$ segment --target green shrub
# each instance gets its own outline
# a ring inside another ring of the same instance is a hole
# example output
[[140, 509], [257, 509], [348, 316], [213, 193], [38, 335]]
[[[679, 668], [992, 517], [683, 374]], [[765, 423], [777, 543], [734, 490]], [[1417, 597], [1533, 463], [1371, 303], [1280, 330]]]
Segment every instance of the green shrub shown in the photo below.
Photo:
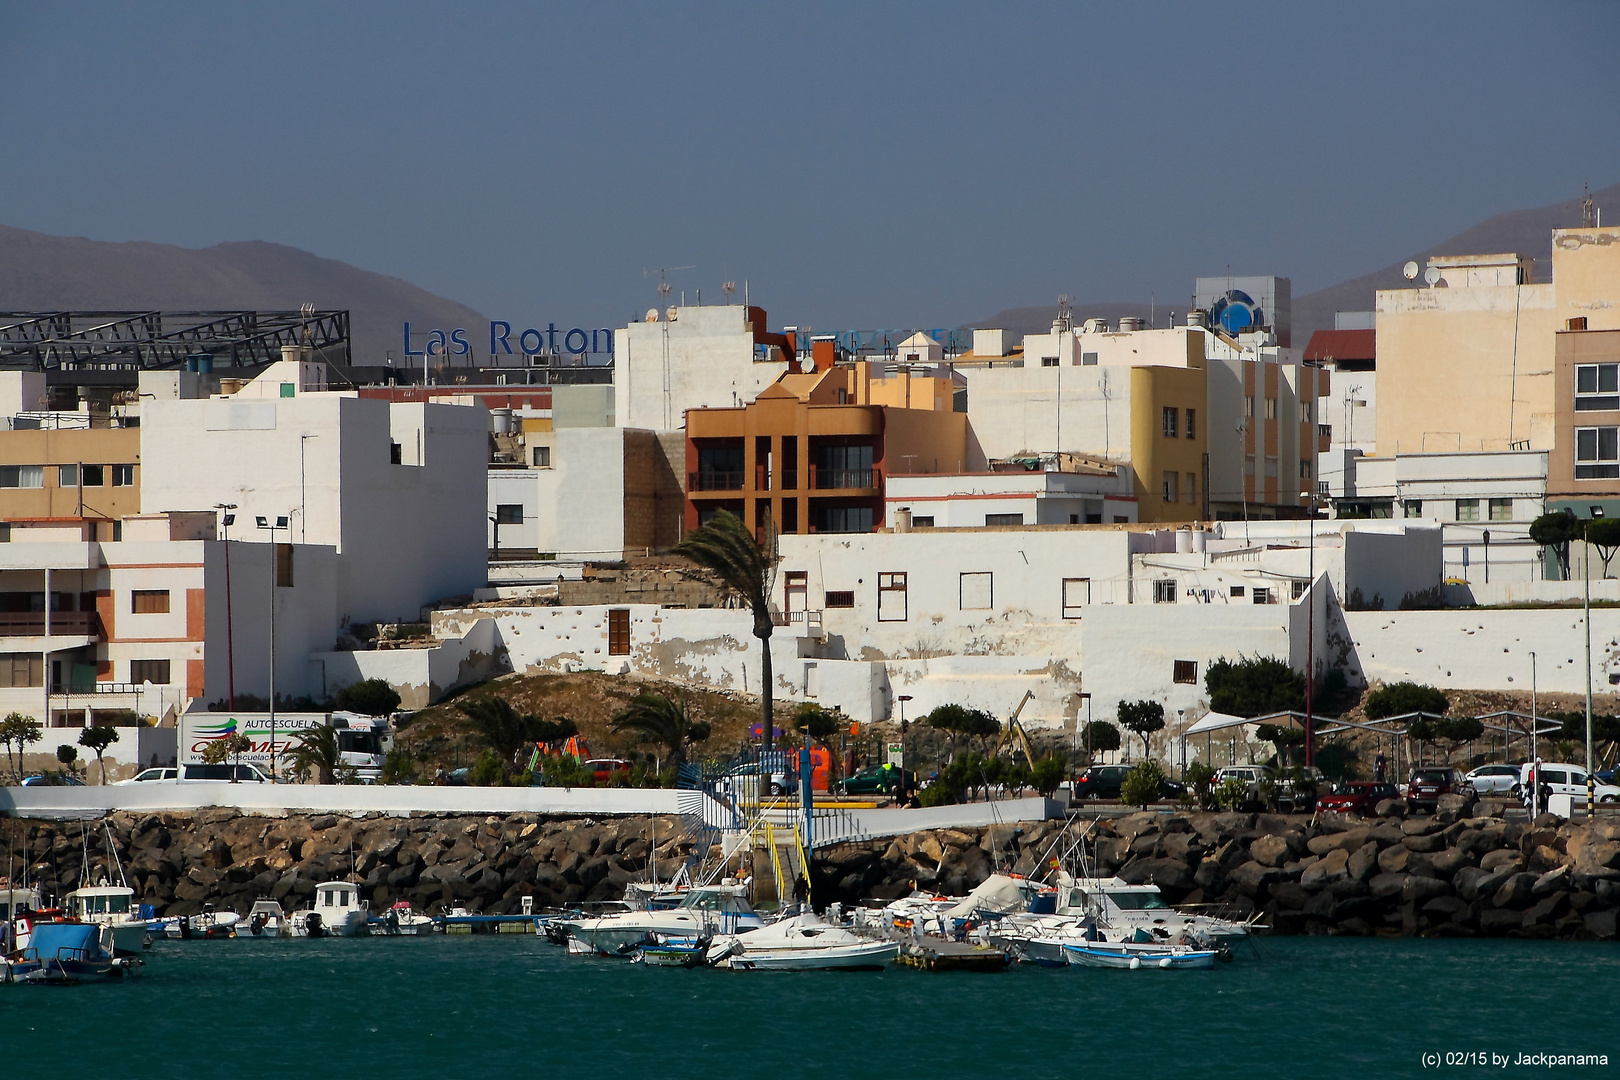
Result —
[[494, 749], [486, 748], [468, 770], [468, 783], [473, 786], [499, 786], [505, 773], [501, 756]]
[[1144, 760], [1131, 769], [1121, 786], [1121, 800], [1126, 803], [1144, 807], [1160, 798], [1164, 789], [1165, 775], [1161, 766], [1153, 760]]
[[384, 679], [372, 678], [350, 685], [338, 691], [335, 702], [338, 709], [368, 716], [387, 716], [397, 709], [401, 701], [400, 695]]
[[956, 794], [945, 784], [937, 781], [920, 791], [919, 800], [923, 807], [935, 807], [953, 804], [957, 801]]
[[1446, 695], [1435, 687], [1404, 681], [1387, 685], [1368, 694], [1364, 702], [1364, 711], [1369, 720], [1375, 720], [1417, 712], [1423, 712], [1440, 715], [1445, 714], [1449, 707], [1449, 700]]
[[1049, 755], [1036, 762], [1031, 772], [1033, 786], [1043, 797], [1051, 798], [1061, 783], [1067, 770], [1066, 762], [1060, 757], [1055, 755]]
[[1249, 800], [1248, 788], [1245, 782], [1235, 777], [1230, 777], [1217, 786], [1213, 792], [1214, 803], [1222, 810], [1230, 812], [1242, 810]]
[[1303, 711], [1305, 696], [1305, 675], [1291, 668], [1284, 660], [1272, 657], [1252, 657], [1229, 661], [1223, 657], [1210, 664], [1205, 672], [1205, 685], [1212, 711], [1243, 717], [1252, 717], [1287, 711]]
[[1217, 770], [1212, 766], [1202, 761], [1195, 761], [1187, 766], [1185, 777], [1190, 790], [1196, 797], [1200, 806], [1205, 809], [1214, 808], [1213, 791], [1213, 783]]
[[417, 773], [417, 764], [408, 751], [397, 747], [388, 751], [383, 760], [379, 780], [382, 784], [409, 785], [416, 783]]

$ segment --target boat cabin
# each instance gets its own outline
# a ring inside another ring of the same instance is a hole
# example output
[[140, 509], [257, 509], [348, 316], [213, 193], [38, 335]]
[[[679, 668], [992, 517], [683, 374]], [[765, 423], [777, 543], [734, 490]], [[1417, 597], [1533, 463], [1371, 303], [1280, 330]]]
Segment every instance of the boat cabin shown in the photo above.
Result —
[[1081, 917], [1100, 917], [1107, 920], [1121, 912], [1169, 909], [1156, 885], [1131, 885], [1117, 878], [1072, 880], [1064, 885], [1057, 914]]
[[358, 910], [360, 906], [358, 902], [358, 885], [346, 882], [327, 882], [317, 886], [314, 910], [323, 916], [323, 921], [330, 923], [329, 915], [344, 912]]
[[24, 913], [39, 910], [41, 901], [39, 891], [33, 887], [28, 888], [0, 888], [0, 921], [7, 921]]
[[98, 886], [84, 888], [68, 893], [65, 898], [68, 914], [72, 917], [86, 922], [128, 917], [134, 913], [134, 889], [123, 886]]
[[740, 890], [734, 887], [719, 886], [721, 887], [703, 887], [690, 890], [677, 906], [682, 909], [730, 914], [751, 914], [753, 910], [746, 899], [740, 894]]

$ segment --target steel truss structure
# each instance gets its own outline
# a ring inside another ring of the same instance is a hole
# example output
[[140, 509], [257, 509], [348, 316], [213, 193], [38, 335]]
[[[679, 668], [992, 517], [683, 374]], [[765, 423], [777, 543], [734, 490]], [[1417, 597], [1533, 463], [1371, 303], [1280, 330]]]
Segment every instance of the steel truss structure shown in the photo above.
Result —
[[0, 312], [0, 369], [65, 370], [128, 370], [178, 368], [207, 355], [213, 366], [249, 366], [280, 360], [282, 345], [308, 344], [329, 362], [350, 363], [349, 310], [299, 311], [195, 311], [191, 312], [119, 311]]

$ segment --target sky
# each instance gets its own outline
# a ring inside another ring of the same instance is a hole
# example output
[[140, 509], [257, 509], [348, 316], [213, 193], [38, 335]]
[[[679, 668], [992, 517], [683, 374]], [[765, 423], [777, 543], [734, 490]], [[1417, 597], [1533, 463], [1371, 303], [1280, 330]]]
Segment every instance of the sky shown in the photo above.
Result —
[[49, 233], [202, 247], [228, 240], [271, 240], [405, 279], [495, 317], [615, 326], [655, 304], [661, 267], [677, 300], [717, 302], [728, 279], [770, 310], [772, 323], [836, 329], [961, 325], [1013, 306], [1130, 301], [1185, 303], [1198, 274], [1289, 275], [1296, 296], [1378, 268], [1500, 211], [1552, 203], [1620, 181], [1620, 66], [1613, 64], [1620, 5], [1610, 2], [1488, 3], [836, 3], [56, 3], [0, 0], [0, 223]]

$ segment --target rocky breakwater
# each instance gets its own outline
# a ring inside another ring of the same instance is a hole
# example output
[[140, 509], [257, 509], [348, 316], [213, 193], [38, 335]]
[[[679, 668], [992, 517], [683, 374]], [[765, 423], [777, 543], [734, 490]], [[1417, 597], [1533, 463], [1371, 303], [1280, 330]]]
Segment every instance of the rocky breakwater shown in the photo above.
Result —
[[[457, 905], [499, 915], [517, 911], [526, 895], [540, 907], [622, 897], [626, 883], [645, 874], [656, 834], [659, 874], [668, 878], [685, 858], [689, 847], [676, 838], [676, 818], [550, 819], [524, 814], [503, 817], [422, 815], [403, 818], [320, 815], [259, 816], [213, 808], [195, 813], [114, 814], [100, 822], [18, 821], [0, 823], [0, 867], [10, 849], [14, 878], [27, 877], [57, 898], [78, 885], [87, 851], [91, 880], [119, 878], [119, 863], [139, 902], [153, 904], [160, 914], [194, 914], [208, 905], [245, 913], [258, 897], [274, 897], [288, 912], [308, 907], [318, 883], [336, 879], [357, 880], [374, 910], [405, 899], [422, 911]], [[118, 859], [108, 858], [108, 836]]]

